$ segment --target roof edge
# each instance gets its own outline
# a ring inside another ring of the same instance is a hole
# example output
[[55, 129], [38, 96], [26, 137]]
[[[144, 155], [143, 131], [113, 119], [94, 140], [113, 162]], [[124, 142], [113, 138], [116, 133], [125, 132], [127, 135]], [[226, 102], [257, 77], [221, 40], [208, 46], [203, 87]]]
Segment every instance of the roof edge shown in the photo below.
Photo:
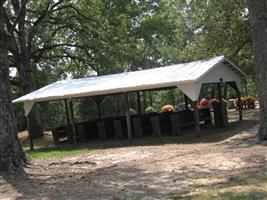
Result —
[[238, 67], [228, 59], [224, 57], [225, 62], [226, 61], [240, 72], [244, 77], [242, 78], [248, 78], [248, 75], [244, 72]]
[[224, 62], [225, 61], [227, 62], [237, 70], [241, 73], [240, 74], [244, 75], [239, 77], [241, 77], [241, 79], [248, 78], [248, 75], [245, 73], [238, 67], [233, 63], [226, 58], [224, 57], [226, 56], [222, 55], [220, 60], [210, 68], [207, 72], [203, 74], [195, 80], [198, 81], [202, 79], [202, 78], [212, 70], [218, 65]]

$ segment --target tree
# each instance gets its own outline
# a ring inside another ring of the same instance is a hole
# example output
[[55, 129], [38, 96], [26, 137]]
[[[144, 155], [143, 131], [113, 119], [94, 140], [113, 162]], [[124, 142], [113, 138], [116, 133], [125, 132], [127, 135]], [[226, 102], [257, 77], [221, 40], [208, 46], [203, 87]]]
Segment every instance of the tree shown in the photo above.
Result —
[[266, 0], [248, 0], [248, 4], [250, 21], [252, 34], [253, 45], [254, 55], [254, 59], [256, 64], [255, 68], [259, 101], [260, 105], [260, 126], [258, 134], [260, 140], [267, 140], [267, 83], [267, 32], [266, 34], [267, 26], [267, 14], [266, 16], [267, 9], [267, 5]]
[[14, 121], [15, 121], [14, 115], [13, 113], [11, 100], [10, 95], [9, 71], [8, 62], [8, 52], [7, 48], [9, 39], [9, 34], [6, 32], [4, 24], [3, 7], [5, 1], [1, 0], [0, 3], [0, 94], [1, 92], [0, 99], [0, 158], [0, 170], [8, 171], [15, 168], [22, 168], [26, 160], [19, 141], [18, 139]]
[[[16, 67], [18, 71], [18, 86], [20, 87], [22, 94], [26, 94], [34, 90], [38, 81], [35, 80], [34, 74], [42, 65], [44, 60], [48, 62], [51, 57], [56, 57], [63, 60], [74, 57], [76, 57], [69, 52], [70, 48], [87, 48], [78, 45], [63, 34], [65, 29], [70, 30], [74, 29], [74, 31], [69, 31], [68, 34], [74, 35], [73, 32], [76, 32], [75, 25], [71, 23], [77, 16], [79, 12], [70, 1], [61, 0], [55, 1], [48, 0], [44, 1], [11, 0], [6, 2], [3, 12], [7, 29], [14, 29], [11, 35], [8, 47], [9, 55], [9, 62], [10, 66]], [[29, 115], [30, 125], [30, 131], [33, 137], [38, 137], [43, 135], [43, 131], [39, 114], [39, 109], [35, 106]]]

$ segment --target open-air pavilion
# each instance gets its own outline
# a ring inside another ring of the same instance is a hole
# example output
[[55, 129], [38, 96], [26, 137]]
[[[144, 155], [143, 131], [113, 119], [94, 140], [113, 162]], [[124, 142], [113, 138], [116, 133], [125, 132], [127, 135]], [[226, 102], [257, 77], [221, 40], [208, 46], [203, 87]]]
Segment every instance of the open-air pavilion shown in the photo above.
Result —
[[[94, 77], [58, 81], [37, 90], [31, 93], [14, 100], [13, 103], [24, 103], [25, 116], [27, 117], [35, 104], [39, 102], [61, 100], [65, 100], [67, 124], [64, 131], [66, 132], [69, 141], [76, 143], [85, 141], [90, 138], [90, 134], [95, 135], [100, 139], [105, 139], [109, 138], [109, 134], [113, 134], [115, 138], [123, 138], [142, 137], [146, 129], [145, 125], [149, 120], [152, 134], [156, 136], [161, 136], [160, 125], [158, 114], [152, 114], [144, 116], [140, 112], [140, 98], [139, 91], [143, 91], [174, 88], [179, 88], [185, 95], [185, 111], [175, 112], [169, 114], [171, 130], [174, 136], [181, 131], [182, 125], [188, 123], [196, 128], [197, 136], [200, 136], [200, 121], [207, 122], [210, 114], [204, 111], [199, 110], [196, 103], [199, 99], [200, 91], [203, 84], [216, 84], [218, 89], [219, 111], [224, 109], [221, 91], [221, 83], [227, 84], [233, 88], [237, 93], [240, 102], [240, 96], [241, 80], [246, 78], [246, 74], [223, 56], [219, 56], [208, 60], [204, 60], [144, 70]], [[115, 118], [101, 119], [94, 122], [75, 123], [73, 114], [72, 99], [86, 97], [91, 97], [98, 102], [106, 96], [115, 94], [123, 94], [125, 103], [125, 116]], [[128, 93], [136, 92], [138, 97], [138, 114], [134, 116], [129, 113]], [[188, 98], [192, 100], [194, 110], [188, 109]], [[227, 116], [222, 112], [218, 112], [221, 113], [218, 120], [227, 120]], [[242, 120], [242, 112], [241, 105], [239, 111], [240, 120]], [[57, 136], [57, 129], [54, 129], [54, 140]], [[182, 122], [185, 118], [187, 121]]]

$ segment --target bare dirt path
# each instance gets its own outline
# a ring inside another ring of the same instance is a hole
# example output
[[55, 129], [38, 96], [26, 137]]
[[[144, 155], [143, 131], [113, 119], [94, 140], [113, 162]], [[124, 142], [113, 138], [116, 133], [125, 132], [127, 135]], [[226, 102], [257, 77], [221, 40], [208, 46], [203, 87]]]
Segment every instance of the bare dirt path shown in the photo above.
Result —
[[[246, 178], [252, 178], [266, 171], [267, 157], [267, 147], [263, 144], [256, 144], [251, 138], [257, 133], [257, 114], [258, 110], [248, 110], [245, 114], [245, 119], [243, 122], [233, 123], [228, 131], [224, 132], [219, 130], [213, 129], [205, 131], [201, 139], [197, 141], [160, 145], [125, 147], [91, 151], [84, 155], [36, 164], [26, 169], [27, 173], [8, 176], [5, 174], [0, 175], [0, 199], [120, 199], [170, 199], [178, 194], [183, 194], [188, 193], [192, 194], [200, 192], [209, 188], [217, 189], [229, 187], [233, 190], [243, 191], [241, 190], [263, 192], [261, 187], [255, 187], [258, 185], [245, 182]], [[236, 111], [231, 114], [231, 120], [237, 118]], [[188, 136], [195, 137], [193, 133]]]

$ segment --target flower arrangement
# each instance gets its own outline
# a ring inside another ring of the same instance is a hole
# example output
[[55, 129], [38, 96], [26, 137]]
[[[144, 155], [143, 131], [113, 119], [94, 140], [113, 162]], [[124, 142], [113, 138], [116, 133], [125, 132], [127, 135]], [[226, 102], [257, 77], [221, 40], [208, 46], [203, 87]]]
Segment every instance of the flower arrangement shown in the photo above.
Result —
[[219, 103], [219, 100], [215, 98], [210, 100], [209, 99], [209, 103], [213, 106], [218, 103]]
[[174, 111], [174, 107], [171, 105], [164, 105], [161, 110], [163, 111], [161, 112], [170, 112]]

